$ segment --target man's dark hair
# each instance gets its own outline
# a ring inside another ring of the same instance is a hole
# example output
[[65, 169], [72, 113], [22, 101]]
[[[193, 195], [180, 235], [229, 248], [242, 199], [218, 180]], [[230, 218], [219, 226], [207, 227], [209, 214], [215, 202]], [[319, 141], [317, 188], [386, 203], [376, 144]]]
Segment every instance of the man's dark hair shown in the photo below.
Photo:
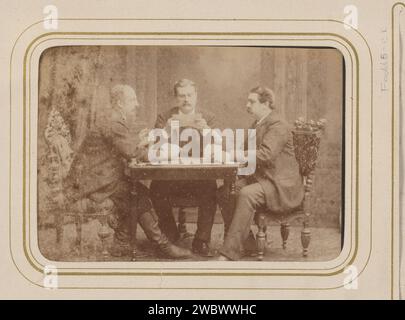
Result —
[[260, 86], [258, 86], [250, 90], [250, 93], [256, 93], [258, 96], [258, 100], [262, 103], [268, 102], [269, 104], [269, 108], [271, 109], [275, 109], [275, 98], [274, 94], [272, 90], [268, 88]]

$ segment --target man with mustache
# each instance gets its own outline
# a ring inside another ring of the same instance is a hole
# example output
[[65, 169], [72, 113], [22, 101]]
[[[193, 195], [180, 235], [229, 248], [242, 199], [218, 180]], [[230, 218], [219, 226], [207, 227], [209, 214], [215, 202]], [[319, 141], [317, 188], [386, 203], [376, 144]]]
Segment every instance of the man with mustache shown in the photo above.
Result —
[[270, 89], [263, 87], [256, 87], [251, 90], [248, 96], [246, 107], [247, 111], [255, 120], [252, 126], [256, 131], [256, 172], [252, 175], [239, 179], [236, 184], [237, 197], [235, 210], [232, 217], [223, 219], [227, 221], [231, 221], [218, 260], [222, 261], [231, 260], [239, 260], [247, 249], [250, 229], [256, 210], [261, 207], [265, 207], [271, 212], [284, 212], [295, 209], [302, 203], [304, 195], [303, 183], [295, 157], [291, 129], [276, 109], [274, 94]]
[[[216, 192], [217, 188], [216, 181], [208, 180], [198, 181], [153, 181], [151, 185], [151, 198], [155, 209], [159, 217], [159, 226], [172, 242], [179, 240], [179, 232], [177, 228], [170, 203], [170, 196], [192, 197], [198, 200], [199, 206], [197, 226], [197, 230], [192, 245], [192, 249], [194, 253], [204, 256], [214, 256], [209, 245], [211, 237], [211, 232], [216, 211]], [[187, 79], [183, 79], [176, 82], [174, 86], [174, 93], [176, 100], [177, 106], [159, 115], [157, 118], [155, 128], [170, 128], [172, 119], [180, 119], [180, 129], [190, 125], [201, 132], [203, 129], [216, 128], [214, 115], [205, 110], [200, 110], [196, 108], [197, 100], [197, 92], [196, 87], [193, 81]]]

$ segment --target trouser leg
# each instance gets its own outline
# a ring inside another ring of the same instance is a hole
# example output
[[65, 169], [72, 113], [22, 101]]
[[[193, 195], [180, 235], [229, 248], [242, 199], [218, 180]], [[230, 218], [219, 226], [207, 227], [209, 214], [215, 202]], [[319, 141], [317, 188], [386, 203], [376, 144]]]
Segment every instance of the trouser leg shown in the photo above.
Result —
[[216, 200], [216, 195], [217, 187], [215, 181], [207, 181], [199, 184], [195, 187], [196, 191], [194, 195], [199, 201], [199, 210], [197, 224], [197, 230], [195, 236], [195, 240], [207, 243], [209, 243], [211, 239], [211, 233], [214, 221], [216, 210], [217, 205]]
[[212, 228], [216, 211], [216, 181], [200, 181], [196, 182], [182, 181], [171, 182], [161, 181], [153, 181], [151, 187], [151, 197], [154, 207], [159, 219], [159, 225], [162, 231], [168, 236], [171, 241], [177, 241], [179, 237], [179, 233], [172, 211], [170, 200], [170, 196], [188, 197], [192, 197], [198, 200], [199, 211], [197, 223], [197, 231], [195, 237], [195, 239], [208, 243], [210, 241]]
[[[156, 245], [162, 255], [168, 258], [180, 259], [187, 258], [190, 254], [189, 250], [184, 249], [171, 244], [169, 240], [161, 230], [158, 225], [158, 220], [151, 207], [149, 204], [149, 198], [143, 195], [138, 201], [138, 208], [137, 212], [138, 216], [137, 222], [138, 221], [148, 239]], [[119, 248], [115, 247], [118, 251], [117, 255], [122, 255], [122, 252], [128, 252], [124, 249], [128, 246], [131, 237], [129, 228], [131, 220], [131, 214], [120, 216], [118, 227], [116, 230], [115, 243]]]
[[[226, 190], [226, 186], [225, 185], [218, 189], [217, 194], [218, 203], [221, 210], [221, 214], [224, 222], [224, 235], [226, 236], [229, 230], [229, 228], [231, 224], [234, 213], [234, 211], [229, 210], [228, 206], [234, 206], [229, 203], [229, 190]], [[247, 179], [243, 178], [236, 181], [235, 186], [236, 196], [238, 195], [241, 189], [249, 184]]]
[[241, 258], [244, 250], [244, 243], [248, 237], [252, 222], [257, 208], [265, 204], [265, 195], [263, 190], [259, 183], [254, 183], [242, 188], [237, 196], [235, 212], [222, 248], [220, 249], [220, 253], [232, 260], [237, 260]]
[[172, 208], [169, 200], [170, 192], [173, 191], [173, 184], [169, 182], [163, 181], [153, 181], [150, 188], [151, 199], [156, 213], [158, 217], [158, 223], [160, 228], [167, 237], [173, 242], [177, 241], [179, 237], [177, 226], [172, 212]]
[[131, 238], [130, 231], [130, 227], [132, 219], [131, 215], [133, 211], [131, 207], [133, 203], [137, 203], [137, 210], [136, 210], [138, 217], [152, 209], [152, 205], [149, 198], [147, 188], [143, 185], [139, 183], [137, 187], [138, 192], [136, 201], [132, 198], [131, 189], [131, 184], [126, 181], [122, 181], [117, 187], [115, 192], [110, 196], [111, 199], [114, 203], [117, 209], [117, 219], [118, 219], [116, 227], [114, 229], [114, 240], [119, 243], [125, 244], [129, 244]]
[[158, 219], [156, 215], [155, 215], [153, 211], [149, 211], [142, 213], [138, 218], [139, 225], [140, 225], [144, 231], [145, 234], [150, 241], [158, 245], [165, 243], [165, 244], [168, 243], [168, 239], [164, 235], [159, 227], [158, 223]]

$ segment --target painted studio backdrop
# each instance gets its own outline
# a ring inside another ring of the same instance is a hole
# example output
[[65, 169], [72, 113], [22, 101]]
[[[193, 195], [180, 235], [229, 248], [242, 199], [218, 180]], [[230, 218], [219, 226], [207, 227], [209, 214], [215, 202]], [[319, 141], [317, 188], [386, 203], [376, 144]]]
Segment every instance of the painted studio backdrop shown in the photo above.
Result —
[[52, 188], [57, 188], [49, 183], [49, 152], [45, 133], [52, 122], [62, 122], [73, 154], [77, 151], [86, 134], [102, 115], [105, 106], [109, 104], [109, 89], [115, 84], [124, 83], [133, 87], [136, 91], [140, 105], [139, 118], [146, 127], [153, 127], [157, 114], [172, 107], [174, 103], [173, 84], [181, 78], [188, 78], [196, 82], [198, 94], [198, 107], [214, 112], [221, 128], [247, 128], [253, 121], [246, 112], [245, 108], [248, 91], [259, 84], [273, 89], [276, 99], [276, 106], [291, 125], [299, 117], [317, 120], [323, 118], [327, 120], [327, 128], [322, 139], [319, 159], [315, 175], [314, 194], [315, 202], [312, 206], [312, 226], [338, 228], [341, 223], [342, 144], [344, 68], [343, 56], [335, 49], [329, 48], [214, 47], [148, 46], [64, 46], [47, 49], [42, 55], [40, 63], [38, 126], [38, 220], [40, 227], [53, 224]]

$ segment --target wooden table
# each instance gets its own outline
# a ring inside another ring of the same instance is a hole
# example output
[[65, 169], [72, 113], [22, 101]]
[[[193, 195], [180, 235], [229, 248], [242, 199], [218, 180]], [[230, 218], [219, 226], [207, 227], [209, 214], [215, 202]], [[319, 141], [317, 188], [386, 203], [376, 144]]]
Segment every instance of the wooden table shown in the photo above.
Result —
[[135, 196], [133, 198], [135, 202], [132, 206], [132, 216], [130, 229], [131, 233], [132, 261], [136, 261], [137, 248], [136, 239], [136, 232], [138, 220], [137, 211], [138, 204], [137, 203], [137, 183], [141, 180], [168, 180], [172, 181], [181, 180], [215, 180], [219, 179], [224, 181], [224, 186], [226, 191], [225, 198], [226, 203], [223, 210], [233, 211], [235, 192], [235, 183], [239, 164], [235, 163], [229, 164], [204, 164], [198, 165], [192, 164], [188, 165], [180, 164], [163, 164], [155, 165], [143, 163], [139, 164], [129, 164], [129, 172], [132, 182], [132, 189], [131, 193]]

